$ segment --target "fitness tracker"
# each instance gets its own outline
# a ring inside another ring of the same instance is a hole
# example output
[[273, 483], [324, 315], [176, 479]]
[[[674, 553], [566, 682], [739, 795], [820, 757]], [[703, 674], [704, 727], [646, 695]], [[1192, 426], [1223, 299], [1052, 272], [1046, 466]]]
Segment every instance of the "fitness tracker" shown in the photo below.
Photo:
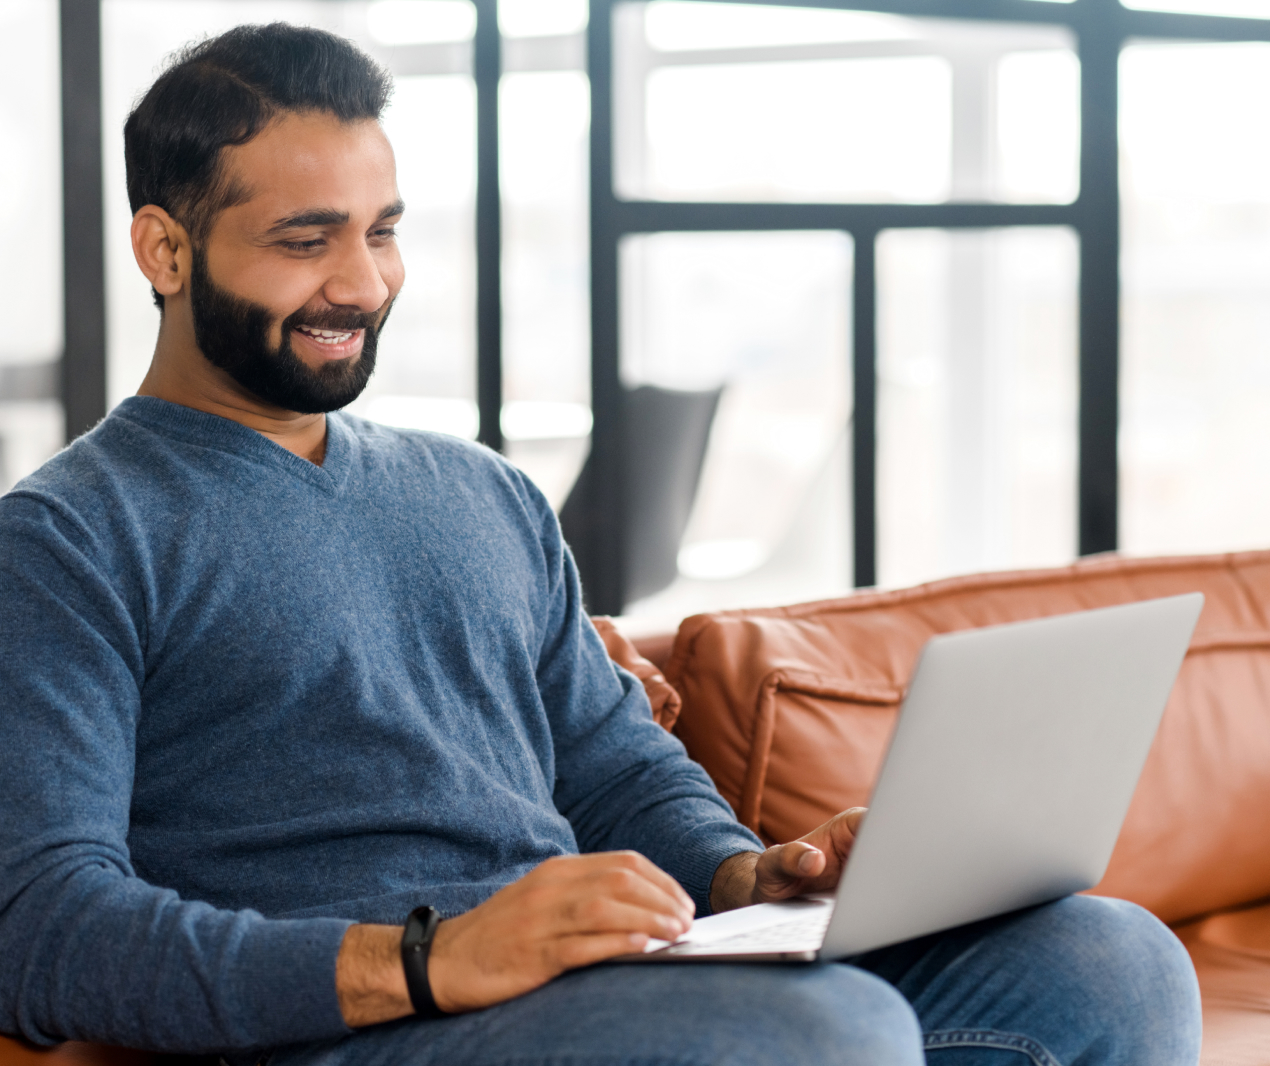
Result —
[[401, 945], [402, 961], [410, 999], [416, 1014], [421, 1017], [434, 1018], [444, 1017], [445, 1013], [437, 1006], [432, 994], [428, 977], [427, 964], [434, 935], [441, 920], [440, 914], [429, 905], [414, 909], [407, 918]]

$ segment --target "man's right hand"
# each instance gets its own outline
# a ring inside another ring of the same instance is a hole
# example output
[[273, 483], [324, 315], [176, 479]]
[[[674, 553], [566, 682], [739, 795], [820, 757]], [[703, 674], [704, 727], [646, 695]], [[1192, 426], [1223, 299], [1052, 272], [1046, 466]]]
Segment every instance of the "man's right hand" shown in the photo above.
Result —
[[450, 1013], [482, 1008], [527, 993], [566, 971], [642, 950], [650, 938], [672, 940], [690, 928], [695, 907], [689, 895], [667, 874], [636, 852], [609, 852], [549, 859], [466, 914], [442, 922], [435, 933], [428, 964], [429, 981], [437, 1006]]
[[[671, 877], [634, 851], [551, 858], [468, 913], [442, 922], [435, 933], [428, 964], [429, 985], [439, 1008], [455, 1013], [486, 1007], [531, 991], [565, 971], [642, 950], [650, 938], [673, 939], [691, 927], [694, 902]], [[400, 956], [401, 927], [356, 924], [347, 930], [336, 964], [336, 989], [345, 1022], [353, 1028], [390, 1020], [412, 1013]]]

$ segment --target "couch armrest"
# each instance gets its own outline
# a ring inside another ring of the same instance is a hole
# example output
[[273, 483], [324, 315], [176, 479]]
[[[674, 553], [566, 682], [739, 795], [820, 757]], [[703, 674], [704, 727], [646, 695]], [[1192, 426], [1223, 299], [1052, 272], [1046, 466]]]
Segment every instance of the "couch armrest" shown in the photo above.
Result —
[[[36, 1046], [15, 1038], [0, 1036], [0, 1066], [159, 1066], [172, 1061], [174, 1057], [75, 1041], [69, 1041], [48, 1048]], [[192, 1063], [202, 1060], [184, 1060]]]
[[651, 704], [654, 720], [668, 731], [672, 730], [678, 718], [682, 705], [680, 694], [664, 677], [659, 666], [644, 656], [631, 641], [618, 630], [611, 619], [605, 616], [595, 616], [592, 621], [613, 661], [635, 675], [642, 683]]

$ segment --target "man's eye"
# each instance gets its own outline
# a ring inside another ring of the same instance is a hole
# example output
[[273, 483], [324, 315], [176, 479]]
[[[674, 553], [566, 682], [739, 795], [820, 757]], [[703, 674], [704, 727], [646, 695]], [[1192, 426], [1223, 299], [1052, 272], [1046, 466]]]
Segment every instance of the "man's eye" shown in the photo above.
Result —
[[372, 231], [372, 236], [379, 239], [387, 240], [395, 238], [396, 234], [395, 227], [389, 226]]
[[302, 241], [284, 241], [280, 242], [281, 246], [294, 251], [311, 251], [321, 247], [324, 243], [323, 239], [318, 238]]

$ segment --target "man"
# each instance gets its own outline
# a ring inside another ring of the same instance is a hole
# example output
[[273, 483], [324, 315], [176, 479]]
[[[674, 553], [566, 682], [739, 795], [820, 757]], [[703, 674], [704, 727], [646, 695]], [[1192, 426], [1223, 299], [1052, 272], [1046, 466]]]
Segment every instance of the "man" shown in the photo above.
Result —
[[[801, 842], [763, 850], [673, 738], [652, 723], [641, 687], [611, 664], [583, 611], [576, 576], [550, 507], [522, 474], [485, 449], [438, 435], [392, 431], [336, 412], [359, 394], [373, 369], [377, 337], [405, 277], [392, 230], [402, 213], [391, 149], [377, 121], [390, 91], [386, 76], [346, 41], [282, 25], [240, 28], [181, 54], [137, 106], [124, 129], [134, 251], [163, 314], [152, 365], [139, 394], [0, 501], [0, 857], [0, 1030], [47, 1043], [67, 1038], [307, 1066], [372, 1063], [922, 1063], [1193, 1063], [1198, 1051], [1198, 996], [1184, 951], [1158, 921], [1126, 903], [1079, 898], [827, 966], [592, 966], [684, 931], [697, 914], [834, 886], [861, 812], [845, 812]], [[403, 919], [427, 904], [445, 920], [416, 919], [403, 953]]]

